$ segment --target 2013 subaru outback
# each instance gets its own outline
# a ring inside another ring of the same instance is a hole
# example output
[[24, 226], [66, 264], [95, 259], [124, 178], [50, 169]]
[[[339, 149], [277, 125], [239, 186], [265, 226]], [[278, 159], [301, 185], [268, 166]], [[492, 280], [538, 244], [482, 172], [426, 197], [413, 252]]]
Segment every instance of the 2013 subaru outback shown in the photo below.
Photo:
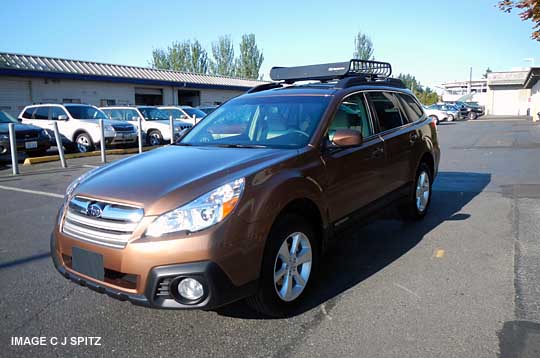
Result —
[[176, 144], [124, 159], [94, 170], [75, 180], [68, 188], [51, 239], [53, 262], [62, 275], [88, 288], [134, 304], [158, 308], [195, 308], [212, 309], [243, 298], [263, 314], [278, 316], [290, 314], [316, 278], [322, 253], [336, 233], [376, 210], [395, 202], [409, 218], [419, 219], [426, 215], [430, 204], [432, 183], [437, 173], [440, 155], [435, 122], [426, 116], [417, 100], [401, 81], [391, 78], [391, 65], [381, 62], [352, 60], [343, 63], [271, 69], [272, 82], [257, 87], [223, 105], [187, 132]]

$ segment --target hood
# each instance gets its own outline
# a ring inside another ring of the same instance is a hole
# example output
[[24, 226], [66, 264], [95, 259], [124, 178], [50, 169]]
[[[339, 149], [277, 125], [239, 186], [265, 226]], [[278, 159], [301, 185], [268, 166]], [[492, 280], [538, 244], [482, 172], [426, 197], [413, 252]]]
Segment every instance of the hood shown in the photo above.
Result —
[[[15, 126], [15, 130], [18, 131], [41, 131], [42, 129], [36, 126], [32, 125], [24, 124], [20, 123], [16, 123]], [[0, 133], [4, 134], [9, 132], [9, 124], [7, 123], [0, 123]]]
[[99, 199], [125, 203], [143, 207], [146, 215], [156, 215], [176, 208], [219, 186], [237, 178], [248, 175], [295, 155], [297, 150], [235, 148], [167, 146], [115, 162], [102, 168], [82, 182], [76, 189], [76, 194]]

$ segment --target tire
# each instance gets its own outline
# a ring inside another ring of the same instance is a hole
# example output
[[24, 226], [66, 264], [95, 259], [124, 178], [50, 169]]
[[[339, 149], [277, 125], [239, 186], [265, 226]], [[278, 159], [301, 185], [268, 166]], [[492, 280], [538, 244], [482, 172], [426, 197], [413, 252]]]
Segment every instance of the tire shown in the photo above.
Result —
[[90, 152], [94, 150], [95, 147], [93, 142], [92, 139], [89, 134], [85, 133], [81, 133], [76, 137], [74, 145], [76, 151], [80, 153]]
[[433, 175], [429, 166], [424, 162], [422, 162], [419, 167], [415, 176], [415, 180], [408, 197], [402, 207], [402, 216], [407, 220], [419, 220], [425, 217], [429, 209], [430, 203], [431, 204]]
[[447, 121], [449, 122], [453, 122], [454, 120], [454, 116], [450, 114], [451, 115], [448, 115]]
[[163, 137], [160, 131], [158, 130], [153, 130], [149, 132], [147, 136], [147, 144], [151, 146], [155, 146], [163, 144]]
[[471, 120], [476, 120], [478, 116], [477, 115], [476, 113], [471, 111], [471, 112], [468, 113], [468, 119]]
[[[302, 216], [295, 214], [287, 214], [280, 217], [273, 226], [269, 235], [263, 257], [258, 292], [253, 296], [246, 299], [247, 303], [258, 312], [266, 316], [275, 317], [287, 317], [295, 312], [315, 278], [318, 266], [319, 254], [319, 247], [315, 232], [309, 222]], [[302, 255], [291, 257], [290, 252], [295, 242], [299, 242], [297, 255], [304, 252]], [[308, 261], [299, 264], [300, 258], [304, 258]], [[305, 285], [300, 285], [300, 280], [304, 281]], [[287, 282], [291, 283], [288, 287]]]

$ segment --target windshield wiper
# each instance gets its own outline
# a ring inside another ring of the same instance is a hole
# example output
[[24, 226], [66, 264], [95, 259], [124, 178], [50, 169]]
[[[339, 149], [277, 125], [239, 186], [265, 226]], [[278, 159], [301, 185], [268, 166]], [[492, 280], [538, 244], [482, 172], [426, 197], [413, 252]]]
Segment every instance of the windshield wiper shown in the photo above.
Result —
[[216, 144], [215, 146], [227, 148], [266, 148], [269, 146], [264, 145], [250, 144]]

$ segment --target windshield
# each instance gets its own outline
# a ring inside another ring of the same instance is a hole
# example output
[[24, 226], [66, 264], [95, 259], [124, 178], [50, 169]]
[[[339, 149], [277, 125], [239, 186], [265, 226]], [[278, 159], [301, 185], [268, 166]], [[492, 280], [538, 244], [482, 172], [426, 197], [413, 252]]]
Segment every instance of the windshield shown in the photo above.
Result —
[[2, 111], [0, 111], [0, 123], [18, 123], [18, 121], [12, 116], [6, 112]]
[[169, 116], [166, 111], [159, 109], [155, 107], [138, 107], [139, 110], [147, 121], [158, 120], [168, 120]]
[[100, 110], [94, 107], [90, 106], [69, 106], [65, 105], [66, 108], [69, 112], [72, 117], [76, 119], [108, 119], [108, 117]]
[[192, 108], [181, 108], [191, 117], [195, 116], [197, 118], [201, 118], [206, 116], [206, 113], [198, 109]]
[[328, 104], [330, 97], [324, 96], [271, 96], [267, 97], [246, 97], [233, 100], [220, 107], [214, 112], [210, 114], [183, 138], [179, 145], [216, 146], [264, 147], [283, 148], [300, 148], [307, 145], [320, 120], [322, 115]]

